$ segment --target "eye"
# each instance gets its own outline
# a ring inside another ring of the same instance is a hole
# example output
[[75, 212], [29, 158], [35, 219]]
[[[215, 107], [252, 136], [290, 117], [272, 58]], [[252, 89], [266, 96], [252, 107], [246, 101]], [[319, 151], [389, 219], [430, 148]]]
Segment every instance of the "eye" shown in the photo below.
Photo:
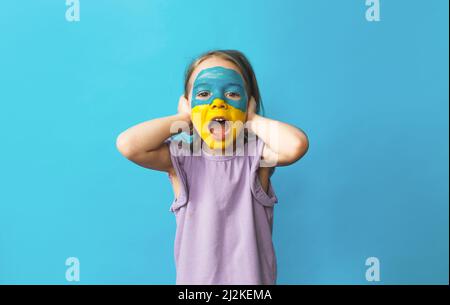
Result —
[[196, 98], [198, 99], [205, 100], [209, 98], [210, 97], [210, 93], [211, 92], [203, 90], [205, 91], [201, 91], [196, 94]]
[[235, 92], [228, 92], [224, 95], [228, 98], [234, 100], [238, 100], [242, 97], [241, 96], [239, 93]]

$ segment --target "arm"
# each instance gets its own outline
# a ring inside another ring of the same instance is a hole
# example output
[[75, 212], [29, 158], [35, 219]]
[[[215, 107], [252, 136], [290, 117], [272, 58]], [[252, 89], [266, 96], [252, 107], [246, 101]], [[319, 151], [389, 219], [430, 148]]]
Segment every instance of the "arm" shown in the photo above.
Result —
[[258, 115], [254, 113], [255, 105], [253, 99], [250, 103], [248, 115], [249, 125], [250, 130], [263, 140], [265, 144], [263, 152], [263, 158], [271, 164], [276, 164], [276, 166], [285, 166], [294, 163], [304, 156], [308, 149], [309, 145], [308, 139], [305, 133], [299, 129], [291, 125], [264, 117]]
[[122, 155], [133, 162], [144, 167], [156, 170], [172, 173], [173, 169], [168, 145], [163, 142], [171, 136], [171, 127], [177, 122], [184, 122], [189, 124], [190, 120], [190, 112], [183, 110], [185, 101], [180, 98], [179, 108], [179, 112], [175, 115], [150, 120], [131, 127], [120, 134], [116, 141], [117, 148]]

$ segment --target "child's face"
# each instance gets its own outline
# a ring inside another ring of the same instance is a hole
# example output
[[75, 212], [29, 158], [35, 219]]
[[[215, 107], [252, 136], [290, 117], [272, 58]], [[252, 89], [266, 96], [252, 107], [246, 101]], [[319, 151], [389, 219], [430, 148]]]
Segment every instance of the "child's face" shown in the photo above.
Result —
[[235, 65], [225, 60], [218, 58], [209, 58], [200, 64], [193, 73], [191, 79], [191, 89], [190, 98], [192, 118], [193, 125], [200, 136], [211, 149], [220, 149], [225, 148], [233, 142], [242, 130], [246, 117], [247, 106], [248, 98], [243, 78], [241, 74]]

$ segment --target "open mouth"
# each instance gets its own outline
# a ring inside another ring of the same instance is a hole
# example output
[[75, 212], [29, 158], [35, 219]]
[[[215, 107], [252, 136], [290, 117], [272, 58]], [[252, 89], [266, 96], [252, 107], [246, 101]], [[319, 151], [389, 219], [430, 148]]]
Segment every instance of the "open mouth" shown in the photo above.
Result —
[[212, 135], [216, 140], [219, 140], [223, 141], [228, 134], [231, 128], [231, 122], [226, 120], [226, 118], [222, 116], [219, 116], [212, 118], [208, 125], [208, 129]]

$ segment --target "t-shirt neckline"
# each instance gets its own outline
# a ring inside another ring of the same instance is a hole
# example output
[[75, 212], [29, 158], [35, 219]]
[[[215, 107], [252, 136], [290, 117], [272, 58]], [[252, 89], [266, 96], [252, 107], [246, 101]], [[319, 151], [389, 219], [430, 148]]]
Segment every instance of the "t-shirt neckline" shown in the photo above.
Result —
[[[235, 157], [242, 156], [242, 151], [244, 151], [246, 150], [242, 147], [240, 147], [238, 146], [231, 156], [229, 153], [228, 155], [226, 151], [225, 154], [222, 154], [214, 155], [210, 153], [202, 148], [201, 150], [202, 156], [203, 157], [210, 160], [217, 161], [224, 161], [234, 159]], [[206, 145], [204, 142], [203, 145]], [[232, 145], [234, 144], [229, 144]]]

